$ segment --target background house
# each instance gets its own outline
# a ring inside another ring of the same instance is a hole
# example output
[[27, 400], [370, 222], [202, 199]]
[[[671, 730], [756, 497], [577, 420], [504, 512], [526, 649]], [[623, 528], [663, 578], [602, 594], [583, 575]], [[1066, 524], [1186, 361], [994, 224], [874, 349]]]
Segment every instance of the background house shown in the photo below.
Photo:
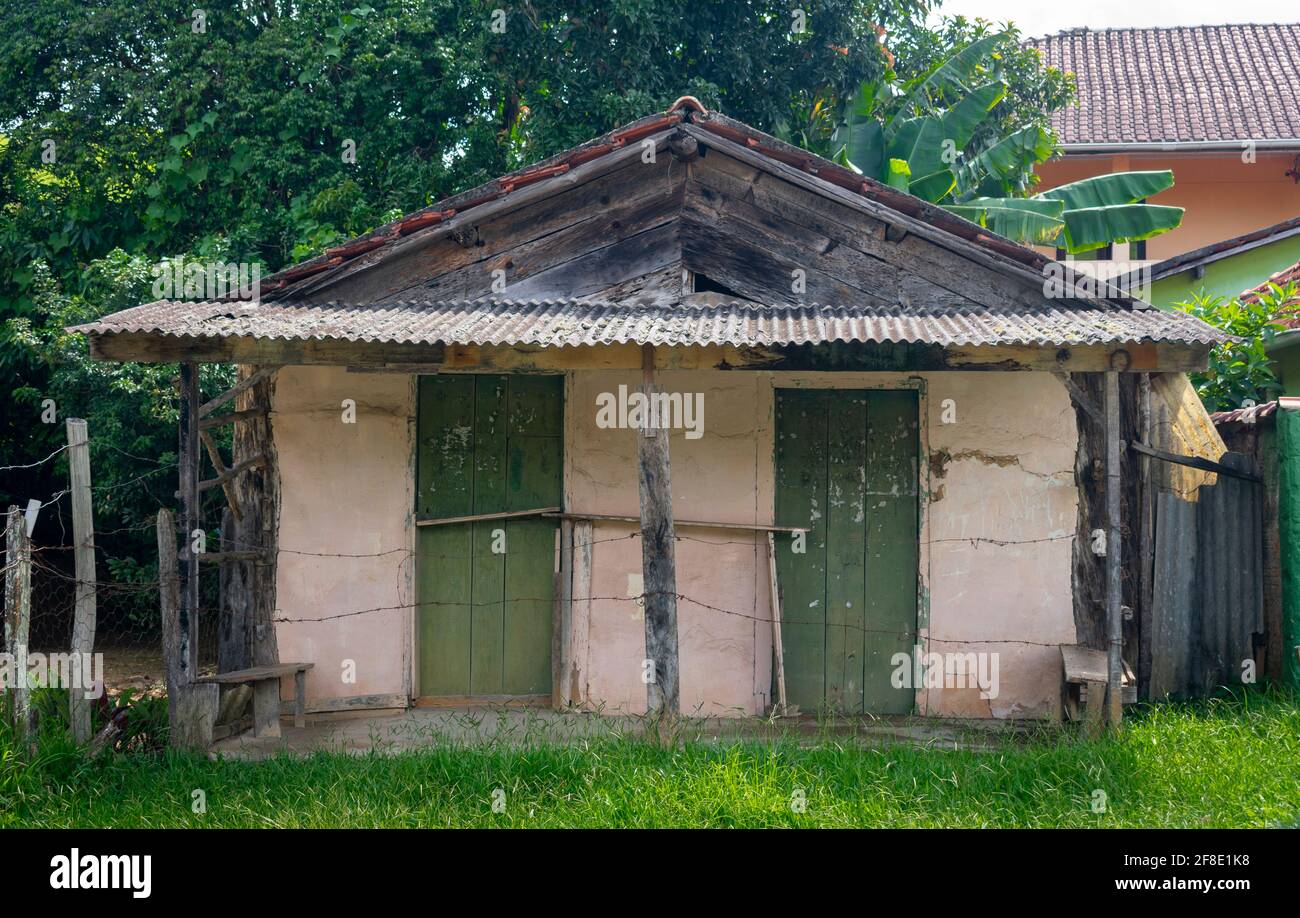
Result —
[[[1045, 63], [1076, 75], [1078, 102], [1052, 115], [1053, 126], [1062, 141], [1064, 156], [1040, 166], [1041, 189], [1112, 172], [1171, 169], [1176, 185], [1149, 202], [1186, 208], [1181, 227], [1150, 240], [1102, 250], [1097, 257], [1158, 262], [1294, 219], [1300, 207], [1300, 24], [1238, 25], [1091, 30], [1075, 29], [1028, 42], [1042, 52]], [[1286, 246], [1257, 249], [1258, 280], [1295, 261], [1297, 255]]]

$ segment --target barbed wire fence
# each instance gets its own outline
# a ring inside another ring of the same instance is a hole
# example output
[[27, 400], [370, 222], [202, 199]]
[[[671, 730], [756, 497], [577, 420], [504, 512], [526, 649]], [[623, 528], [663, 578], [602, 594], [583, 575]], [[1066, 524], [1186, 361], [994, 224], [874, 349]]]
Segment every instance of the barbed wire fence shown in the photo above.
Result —
[[[108, 444], [104, 445], [153, 468], [124, 481], [90, 487], [95, 524], [95, 634], [93, 652], [102, 655], [105, 687], [112, 696], [129, 689], [135, 696], [165, 694], [162, 639], [156, 558], [137, 552], [115, 555], [113, 546], [135, 534], [153, 534], [156, 523], [152, 520], [121, 526], [103, 515], [124, 504], [124, 498], [151, 498], [147, 486], [159, 477], [175, 473], [175, 464], [130, 454]], [[64, 503], [72, 489], [64, 487], [43, 500], [31, 500], [26, 507], [19, 506], [20, 520], [33, 516], [48, 535], [30, 546], [27, 650], [29, 654], [66, 654], [72, 647], [78, 588], [71, 528], [64, 516]], [[203, 604], [199, 621], [199, 667], [215, 668], [217, 650], [218, 570], [201, 568], [200, 594]], [[55, 461], [70, 448], [66, 444], [38, 461], [0, 466], [0, 473], [35, 468]], [[5, 609], [10, 608], [9, 578], [5, 576]], [[12, 563], [7, 557], [1, 563], [6, 575]]]
[[[111, 695], [129, 689], [135, 696], [165, 694], [157, 558], [117, 557], [96, 541], [96, 622], [94, 652], [103, 654], [105, 685]], [[30, 569], [30, 653], [66, 653], [71, 645], [78, 583], [74, 569], [72, 544], [32, 545]], [[436, 606], [452, 606], [470, 611], [475, 606], [552, 601], [553, 597], [505, 597], [482, 603], [405, 598], [393, 604], [367, 608], [323, 611], [315, 615], [296, 615], [277, 607], [272, 621], [289, 626], [419, 610]], [[199, 646], [199, 672], [216, 671], [220, 605], [218, 564], [200, 565]], [[325, 552], [278, 547], [274, 557], [289, 556], [361, 560], [397, 557], [400, 583], [416, 580], [401, 571], [412, 563], [462, 562], [472, 557], [445, 553], [423, 553], [405, 547], [366, 553]], [[696, 611], [771, 625], [770, 610], [732, 609], [679, 591], [675, 598]], [[1031, 641], [1015, 637], [949, 637], [929, 632], [924, 640], [931, 645], [1008, 645], [1059, 647], [1059, 643]], [[972, 549], [985, 545], [999, 547], [1075, 538], [1073, 534], [1041, 539], [1007, 540], [975, 536], [931, 539], [930, 543], [967, 543]], [[896, 629], [879, 629], [852, 622], [809, 621], [783, 616], [784, 625], [811, 624], [870, 634], [905, 636]], [[675, 541], [700, 543], [715, 548], [734, 544], [764, 549], [758, 538], [702, 538], [677, 531]], [[122, 527], [105, 520], [95, 530], [96, 537], [155, 531], [156, 523], [153, 519]], [[153, 476], [174, 471], [175, 465], [158, 463], [158, 467], [119, 484], [91, 488], [98, 493], [129, 488]], [[645, 595], [572, 596], [574, 602], [642, 603]], [[587, 540], [590, 546], [639, 538], [641, 532], [636, 531]], [[64, 488], [36, 506], [39, 511], [56, 505], [70, 492]], [[37, 462], [0, 469], [29, 468], [57, 459], [64, 447]], [[257, 548], [231, 543], [231, 549]]]

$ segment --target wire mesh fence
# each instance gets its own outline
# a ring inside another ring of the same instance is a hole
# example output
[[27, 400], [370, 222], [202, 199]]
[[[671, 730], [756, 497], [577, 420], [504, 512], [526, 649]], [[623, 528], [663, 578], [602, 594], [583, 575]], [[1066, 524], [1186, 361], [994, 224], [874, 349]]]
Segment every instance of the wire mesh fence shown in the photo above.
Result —
[[[164, 694], [164, 674], [158, 580], [144, 578], [146, 567], [135, 567], [143, 576], [132, 580], [114, 579], [101, 554], [97, 568], [109, 576], [96, 582], [96, 623], [94, 652], [103, 655], [105, 689], [112, 695], [128, 688], [135, 695]], [[32, 554], [29, 652], [46, 654], [67, 652], [71, 645], [77, 587], [69, 552], [62, 546], [35, 547]], [[217, 629], [218, 575], [216, 569], [201, 570], [198, 656], [201, 671], [215, 668], [217, 657]]]

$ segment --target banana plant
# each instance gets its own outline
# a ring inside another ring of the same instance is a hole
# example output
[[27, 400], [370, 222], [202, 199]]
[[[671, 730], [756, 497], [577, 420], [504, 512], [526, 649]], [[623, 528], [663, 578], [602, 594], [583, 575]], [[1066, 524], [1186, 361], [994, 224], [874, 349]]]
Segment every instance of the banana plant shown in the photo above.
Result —
[[915, 80], [900, 84], [891, 71], [879, 81], [864, 83], [846, 108], [833, 138], [833, 159], [870, 177], [944, 207], [999, 234], [1025, 244], [1054, 246], [1078, 254], [1114, 243], [1145, 240], [1179, 226], [1183, 208], [1145, 204], [1144, 199], [1174, 185], [1172, 171], [1118, 173], [1087, 179], [1031, 195], [1034, 167], [1057, 153], [1056, 137], [1035, 123], [1002, 136], [991, 128], [991, 113], [1006, 96], [1007, 88], [988, 65], [1004, 35], [994, 34], [970, 43]]

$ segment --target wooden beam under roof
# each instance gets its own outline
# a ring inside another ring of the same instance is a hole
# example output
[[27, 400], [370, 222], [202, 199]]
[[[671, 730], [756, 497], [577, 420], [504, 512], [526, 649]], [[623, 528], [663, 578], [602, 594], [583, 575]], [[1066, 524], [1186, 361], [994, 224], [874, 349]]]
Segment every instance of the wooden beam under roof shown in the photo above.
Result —
[[[369, 342], [232, 338], [188, 338], [125, 332], [89, 335], [93, 360], [154, 363], [182, 362], [299, 365], [331, 365], [399, 372], [407, 365], [410, 373], [449, 372], [558, 372], [599, 369], [641, 369], [641, 347], [634, 343], [573, 347], [413, 344], [380, 344]], [[828, 361], [814, 345], [736, 347], [731, 345], [656, 346], [656, 369], [680, 369], [921, 372], [951, 370], [1102, 372], [1110, 368], [1110, 355], [1121, 348], [1131, 355], [1130, 372], [1189, 372], [1205, 369], [1210, 347], [1161, 344], [1096, 345], [1080, 347], [1004, 345], [952, 347], [865, 343], [847, 345], [858, 357], [845, 362], [841, 343], [836, 361]]]

